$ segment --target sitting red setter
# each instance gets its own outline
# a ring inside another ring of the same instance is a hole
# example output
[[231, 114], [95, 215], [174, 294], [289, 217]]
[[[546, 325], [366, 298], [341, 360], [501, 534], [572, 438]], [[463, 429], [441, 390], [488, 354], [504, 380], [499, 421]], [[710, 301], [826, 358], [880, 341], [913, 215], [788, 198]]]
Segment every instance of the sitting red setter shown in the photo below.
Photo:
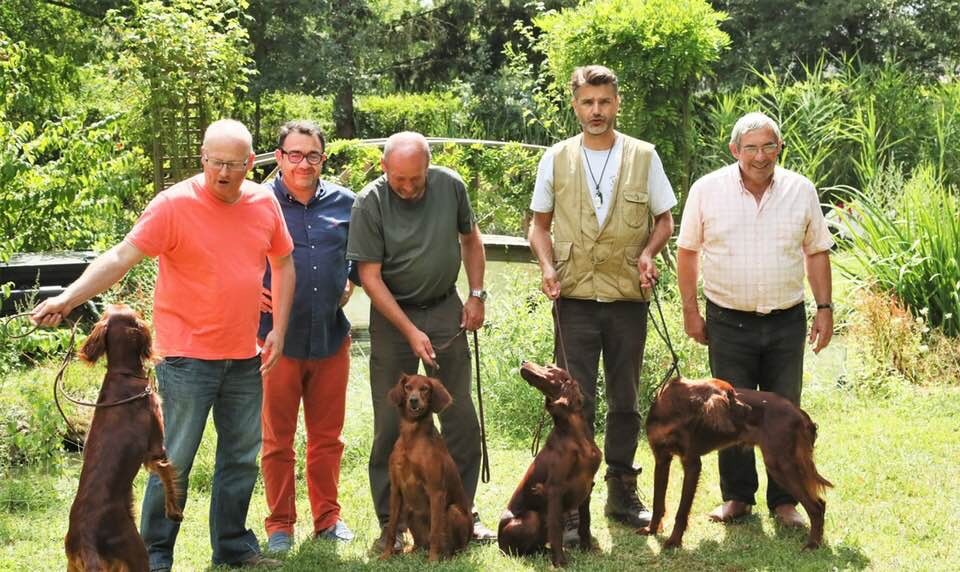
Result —
[[506, 553], [524, 555], [542, 551], [549, 542], [553, 565], [560, 567], [566, 564], [562, 538], [564, 513], [574, 509], [579, 509], [579, 527], [580, 547], [584, 550], [592, 550], [589, 503], [594, 478], [601, 461], [601, 452], [589, 434], [582, 412], [583, 396], [578, 384], [565, 370], [552, 366], [543, 367], [526, 361], [521, 367], [521, 377], [545, 395], [545, 407], [553, 418], [554, 426], [543, 448], [538, 454], [522, 479], [500, 521], [498, 533], [499, 548]]
[[672, 534], [664, 544], [665, 548], [680, 547], [701, 471], [701, 455], [733, 445], [760, 447], [767, 471], [787, 492], [802, 504], [812, 524], [805, 550], [821, 546], [826, 503], [822, 496], [824, 489], [833, 485], [818, 473], [813, 460], [816, 426], [804, 411], [786, 399], [773, 393], [734, 388], [727, 382], [715, 379], [703, 380], [689, 380], [674, 378], [661, 389], [651, 408], [646, 424], [647, 436], [655, 458], [654, 497], [653, 513], [650, 525], [638, 532], [648, 534], [662, 530], [669, 470], [673, 455], [680, 456], [684, 471], [682, 494]]
[[466, 547], [472, 535], [471, 509], [457, 468], [433, 422], [433, 413], [440, 413], [452, 402], [452, 398], [439, 380], [419, 375], [403, 375], [388, 395], [389, 399], [400, 408], [400, 433], [389, 460], [389, 471], [391, 484], [389, 521], [384, 536], [387, 540], [380, 559], [388, 559], [394, 552], [394, 539], [401, 521], [408, 525], [414, 540], [414, 550], [429, 547], [429, 561], [436, 561], [448, 557]]
[[151, 358], [151, 336], [148, 327], [133, 310], [124, 305], [109, 306], [81, 350], [81, 358], [92, 364], [106, 352], [108, 366], [84, 449], [84, 459], [78, 490], [71, 509], [65, 545], [69, 571], [145, 571], [149, 570], [148, 555], [134, 522], [132, 484], [141, 464], [159, 476], [164, 485], [167, 518], [182, 521], [182, 513], [176, 501], [173, 469], [167, 459], [163, 443], [163, 421], [158, 395], [149, 390], [149, 382], [145, 374], [144, 363]]

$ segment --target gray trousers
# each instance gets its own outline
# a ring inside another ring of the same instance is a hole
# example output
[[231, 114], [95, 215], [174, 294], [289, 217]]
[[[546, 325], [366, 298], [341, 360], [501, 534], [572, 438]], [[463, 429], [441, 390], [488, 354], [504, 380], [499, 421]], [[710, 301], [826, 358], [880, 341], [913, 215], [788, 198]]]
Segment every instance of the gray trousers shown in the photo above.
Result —
[[[782, 396], [799, 406], [802, 383], [804, 347], [806, 335], [806, 317], [803, 304], [765, 316], [723, 308], [707, 301], [706, 326], [709, 342], [709, 358], [712, 375], [728, 382], [735, 387], [772, 392]], [[758, 485], [754, 448], [731, 447], [718, 452], [721, 492], [724, 501], [737, 500], [753, 506]], [[768, 474], [766, 501], [770, 510], [782, 504], [796, 504], [796, 501]]]
[[[371, 393], [374, 415], [374, 437], [368, 466], [371, 491], [375, 509], [381, 527], [386, 525], [389, 518], [389, 458], [399, 434], [399, 408], [387, 399], [387, 394], [395, 385], [403, 373], [414, 374], [418, 371], [419, 361], [402, 334], [381, 314], [371, 306], [370, 323], [370, 369]], [[470, 354], [466, 334], [456, 338], [446, 349], [438, 351], [436, 360], [440, 367], [439, 372], [434, 372], [425, 366], [428, 375], [439, 378], [453, 398], [452, 404], [439, 416], [441, 432], [447, 447], [459, 471], [469, 502], [473, 503], [479, 477], [481, 460], [480, 427], [471, 396]], [[453, 294], [437, 305], [428, 309], [404, 309], [409, 319], [430, 338], [434, 348], [444, 344], [456, 335], [460, 328], [462, 304], [457, 295]]]
[[606, 476], [637, 473], [634, 462], [641, 422], [638, 410], [639, 378], [646, 338], [648, 303], [627, 301], [605, 302], [567, 298], [559, 298], [555, 315], [555, 358], [560, 367], [566, 369], [579, 383], [584, 396], [584, 412], [591, 437], [595, 430], [597, 384], [600, 356], [603, 355], [606, 400], [608, 407], [604, 445], [604, 454], [607, 465]]

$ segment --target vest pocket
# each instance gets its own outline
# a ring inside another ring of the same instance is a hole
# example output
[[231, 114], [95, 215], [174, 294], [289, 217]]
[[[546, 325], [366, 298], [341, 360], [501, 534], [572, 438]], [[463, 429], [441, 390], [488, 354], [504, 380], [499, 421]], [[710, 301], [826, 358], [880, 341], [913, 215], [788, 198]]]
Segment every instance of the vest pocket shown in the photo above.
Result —
[[561, 288], [561, 292], [567, 291], [575, 285], [575, 279], [571, 274], [569, 265], [573, 242], [555, 242], [553, 247], [554, 249], [554, 261], [555, 269], [557, 273]]
[[624, 248], [624, 266], [619, 274], [619, 289], [621, 294], [625, 299], [634, 300], [642, 298], [642, 293], [639, 286], [640, 277], [637, 267], [637, 261], [643, 247], [639, 245], [629, 245]]
[[623, 196], [624, 200], [623, 205], [623, 218], [625, 223], [630, 227], [637, 228], [647, 224], [648, 211], [648, 195], [636, 190], [625, 190]]

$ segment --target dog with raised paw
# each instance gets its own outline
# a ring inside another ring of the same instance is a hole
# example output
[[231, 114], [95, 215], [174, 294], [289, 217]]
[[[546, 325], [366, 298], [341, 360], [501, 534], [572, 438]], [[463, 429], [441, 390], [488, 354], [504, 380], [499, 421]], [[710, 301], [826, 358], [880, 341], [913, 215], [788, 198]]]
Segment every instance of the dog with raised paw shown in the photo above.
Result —
[[673, 456], [680, 457], [684, 472], [681, 498], [671, 535], [664, 544], [665, 549], [679, 547], [687, 525], [701, 470], [701, 455], [730, 446], [760, 446], [767, 472], [803, 506], [812, 526], [804, 549], [817, 549], [822, 542], [826, 502], [822, 495], [826, 488], [834, 485], [819, 474], [813, 460], [813, 453], [817, 429], [807, 413], [785, 398], [769, 392], [733, 388], [729, 383], [718, 379], [690, 380], [677, 377], [666, 383], [659, 391], [646, 420], [646, 432], [655, 460], [653, 516], [650, 525], [637, 531], [643, 535], [662, 531], [670, 466]]
[[147, 572], [149, 568], [148, 555], [134, 522], [132, 485], [141, 465], [158, 475], [164, 487], [166, 516], [175, 522], [183, 519], [174, 486], [175, 474], [164, 449], [164, 429], [160, 398], [152, 389], [144, 367], [152, 357], [152, 339], [148, 325], [130, 308], [123, 304], [109, 306], [81, 349], [80, 357], [91, 365], [106, 353], [107, 368], [84, 449], [79, 485], [69, 516], [69, 528], [65, 540], [68, 572], [115, 571]]
[[590, 498], [595, 476], [601, 462], [602, 454], [588, 431], [582, 412], [583, 396], [578, 383], [564, 370], [551, 365], [545, 367], [525, 361], [520, 368], [521, 377], [544, 395], [546, 409], [554, 421], [554, 426], [544, 445], [523, 477], [501, 518], [498, 533], [499, 548], [505, 553], [515, 555], [526, 555], [544, 551], [549, 543], [553, 565], [559, 567], [564, 566], [567, 561], [562, 540], [565, 512], [579, 510], [579, 525], [578, 532], [581, 550], [593, 550], [590, 529]]

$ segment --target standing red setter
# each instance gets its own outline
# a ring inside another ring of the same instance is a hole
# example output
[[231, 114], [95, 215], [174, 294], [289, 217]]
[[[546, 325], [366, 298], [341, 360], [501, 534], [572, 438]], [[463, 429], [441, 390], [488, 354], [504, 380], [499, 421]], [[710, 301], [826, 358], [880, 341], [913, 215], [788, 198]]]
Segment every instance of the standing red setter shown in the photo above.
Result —
[[647, 436], [655, 458], [654, 497], [653, 513], [650, 525], [637, 532], [648, 535], [662, 530], [669, 470], [673, 455], [680, 457], [684, 470], [682, 494], [672, 534], [664, 544], [665, 548], [680, 547], [701, 471], [701, 455], [733, 445], [760, 447], [767, 471], [792, 496], [802, 504], [810, 519], [811, 528], [805, 549], [818, 548], [822, 541], [826, 502], [822, 496], [824, 488], [834, 486], [818, 473], [813, 460], [816, 426], [804, 411], [786, 399], [773, 393], [734, 388], [727, 382], [715, 379], [703, 380], [689, 380], [674, 378], [661, 389], [651, 408], [646, 424]]
[[448, 557], [466, 547], [472, 533], [472, 522], [470, 506], [457, 468], [433, 422], [433, 413], [440, 413], [452, 402], [452, 398], [439, 380], [419, 375], [403, 375], [388, 395], [389, 399], [400, 408], [400, 434], [389, 459], [390, 489], [390, 512], [381, 559], [388, 559], [394, 552], [394, 540], [401, 521], [408, 525], [414, 540], [414, 550], [429, 546], [429, 561], [436, 561]]
[[506, 553], [524, 555], [542, 551], [549, 542], [554, 566], [563, 566], [567, 563], [562, 540], [564, 513], [574, 509], [579, 509], [579, 536], [581, 550], [592, 550], [589, 503], [594, 478], [601, 461], [601, 452], [589, 434], [582, 412], [583, 397], [578, 383], [565, 370], [552, 366], [544, 367], [525, 361], [521, 367], [521, 377], [545, 395], [545, 407], [553, 419], [554, 426], [545, 443], [522, 479], [501, 519], [498, 532], [499, 547]]
[[69, 571], [149, 571], [148, 555], [135, 525], [133, 513], [132, 483], [142, 465], [159, 476], [164, 485], [167, 518], [182, 521], [182, 513], [176, 501], [173, 468], [167, 459], [163, 443], [163, 422], [159, 397], [150, 390], [143, 364], [151, 358], [152, 339], [148, 327], [133, 310], [124, 305], [113, 305], [108, 308], [81, 349], [81, 358], [92, 364], [105, 353], [109, 362], [84, 450], [84, 459], [78, 490], [71, 509], [65, 545]]

